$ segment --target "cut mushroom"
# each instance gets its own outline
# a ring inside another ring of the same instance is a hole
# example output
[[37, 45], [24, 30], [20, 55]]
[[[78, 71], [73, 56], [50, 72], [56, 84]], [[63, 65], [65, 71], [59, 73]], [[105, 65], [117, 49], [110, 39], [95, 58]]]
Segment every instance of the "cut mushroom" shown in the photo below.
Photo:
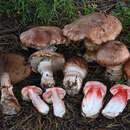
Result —
[[37, 72], [35, 73], [40, 73], [42, 75], [41, 80], [41, 84], [42, 88], [45, 84], [45, 86], [49, 86], [50, 87], [55, 85], [55, 82], [53, 76], [53, 72], [58, 70], [62, 69], [64, 64], [65, 60], [63, 56], [64, 55], [59, 54], [55, 52], [51, 52], [46, 50], [41, 50], [39, 51], [38, 51], [32, 54], [29, 59], [29, 63], [30, 63], [32, 67], [32, 71]]
[[49, 110], [49, 108], [47, 104], [41, 99], [39, 95], [42, 95], [42, 89], [39, 88], [35, 86], [27, 86], [23, 88], [21, 92], [23, 99], [23, 100], [27, 101], [31, 101], [38, 111], [44, 115], [48, 114]]
[[18, 102], [13, 93], [13, 84], [12, 86], [11, 82], [14, 84], [26, 78], [31, 72], [30, 65], [26, 65], [25, 62], [25, 58], [22, 56], [18, 54], [12, 53], [0, 53], [0, 61], [2, 61], [0, 67], [0, 78], [1, 94], [1, 106], [2, 106], [1, 110], [3, 114], [11, 115], [16, 114], [20, 111], [20, 106]]
[[121, 84], [117, 84], [113, 86], [110, 90], [110, 91], [113, 95], [113, 96], [110, 100], [109, 102], [102, 111], [102, 114], [106, 117], [111, 119], [112, 118], [117, 117], [122, 111], [123, 113], [123, 111], [127, 104], [127, 100], [129, 100], [130, 98], [130, 87], [129, 87], [126, 85]]
[[82, 103], [82, 112], [83, 116], [92, 118], [96, 118], [98, 115], [98, 114], [100, 111], [103, 105], [103, 99], [106, 94], [107, 89], [105, 85], [103, 83], [96, 81], [88, 81], [85, 85], [84, 90], [83, 88], [84, 96]]
[[44, 93], [43, 94], [43, 99], [48, 103], [52, 103], [53, 104], [53, 108], [54, 114], [57, 118], [58, 117], [62, 118], [65, 114], [66, 111], [65, 108], [64, 102], [62, 100], [66, 94], [65, 90], [61, 88], [57, 87], [53, 87], [45, 90], [47, 91]]
[[[100, 45], [105, 42], [112, 40], [116, 40], [115, 39], [120, 33], [122, 29], [122, 25], [121, 23], [115, 16], [103, 14], [104, 13], [91, 13], [91, 14], [84, 16], [82, 16], [70, 24], [66, 25], [63, 30], [63, 34], [69, 39], [75, 41], [79, 41], [85, 39], [86, 52], [85, 56], [84, 56], [86, 60], [91, 62], [92, 61], [97, 59], [95, 57], [96, 55], [95, 51], [96, 52], [99, 46]], [[91, 54], [91, 55], [88, 54], [92, 53]]]
[[106, 74], [105, 74], [110, 80], [115, 81], [120, 80], [122, 76], [122, 67], [124, 63], [128, 60], [130, 55], [128, 50], [125, 44], [122, 43], [118, 41], [111, 41], [107, 43], [106, 43], [100, 47], [97, 53], [97, 57], [96, 59], [97, 63], [99, 63], [101, 65], [106, 67]]
[[126, 63], [124, 67], [124, 71], [126, 75], [126, 77], [128, 81], [128, 85], [130, 85], [130, 58], [127, 63]]
[[63, 71], [64, 75], [63, 85], [67, 93], [68, 94], [74, 96], [72, 95], [78, 94], [82, 86], [83, 79], [84, 79], [87, 74], [87, 65], [83, 59], [79, 58], [72, 58], [70, 59], [65, 63]]

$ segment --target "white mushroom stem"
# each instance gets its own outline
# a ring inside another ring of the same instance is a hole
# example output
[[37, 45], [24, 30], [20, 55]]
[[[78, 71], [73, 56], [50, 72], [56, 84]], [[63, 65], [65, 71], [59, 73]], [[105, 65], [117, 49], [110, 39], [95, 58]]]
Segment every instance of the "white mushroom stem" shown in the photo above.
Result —
[[130, 85], [130, 79], [128, 79], [128, 85]]
[[31, 100], [33, 104], [37, 109], [39, 112], [45, 115], [48, 113], [49, 109], [48, 105], [35, 93], [34, 92], [32, 89], [29, 89], [29, 95], [28, 93], [30, 100], [31, 98]]
[[53, 72], [51, 66], [51, 60], [48, 60], [40, 62], [40, 64], [38, 66], [38, 72], [42, 75], [41, 80], [41, 86], [42, 86], [46, 85], [50, 87], [54, 85], [55, 83], [53, 76]]
[[110, 80], [115, 81], [120, 80], [122, 76], [122, 69], [123, 65], [121, 63], [121, 65], [109, 67], [106, 68], [106, 74], [105, 74]]

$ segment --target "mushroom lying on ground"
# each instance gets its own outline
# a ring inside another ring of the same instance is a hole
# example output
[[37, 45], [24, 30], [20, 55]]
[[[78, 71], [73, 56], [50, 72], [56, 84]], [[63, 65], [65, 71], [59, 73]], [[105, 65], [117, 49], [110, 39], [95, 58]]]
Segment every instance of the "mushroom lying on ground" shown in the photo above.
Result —
[[42, 89], [39, 88], [35, 86], [27, 86], [23, 88], [21, 92], [23, 99], [23, 100], [28, 101], [30, 101], [31, 100], [33, 104], [37, 109], [39, 112], [45, 115], [48, 114], [49, 110], [49, 108], [47, 104], [41, 99], [39, 95], [42, 95]]
[[37, 26], [39, 27], [35, 27], [28, 30], [22, 33], [21, 32], [20, 39], [22, 43], [22, 46], [27, 47], [29, 47], [37, 49], [42, 49], [46, 47], [47, 46], [49, 46], [59, 44], [66, 44], [67, 42], [67, 41], [64, 36], [63, 37], [62, 30], [60, 28], [53, 26]]
[[130, 58], [127, 63], [126, 63], [124, 67], [124, 71], [126, 75], [126, 77], [128, 81], [128, 85], [130, 85]]
[[18, 54], [12, 53], [0, 53], [0, 59], [1, 63], [0, 68], [0, 78], [1, 94], [1, 104], [2, 108], [1, 109], [3, 114], [11, 115], [16, 114], [20, 111], [20, 106], [18, 102], [13, 93], [13, 86], [11, 85], [11, 81], [14, 84], [26, 78], [31, 72], [30, 65], [25, 64], [25, 58], [22, 56]]
[[52, 103], [53, 104], [53, 108], [54, 114], [57, 118], [58, 117], [62, 118], [65, 114], [66, 111], [65, 108], [64, 102], [62, 100], [66, 94], [65, 90], [61, 88], [57, 87], [54, 87], [46, 89], [46, 91], [47, 92], [43, 93], [43, 99], [48, 103]]
[[103, 14], [104, 13], [91, 13], [91, 14], [84, 16], [82, 16], [70, 24], [66, 25], [63, 30], [63, 34], [69, 39], [75, 41], [79, 41], [85, 39], [86, 53], [84, 57], [88, 60], [86, 61], [90, 61], [90, 62], [96, 59], [95, 57], [97, 49], [98, 49], [99, 45], [100, 45], [104, 42], [110, 41], [111, 40], [115, 40], [115, 39], [120, 33], [122, 29], [122, 25], [121, 23], [115, 16]]
[[130, 98], [130, 87], [129, 87], [126, 85], [121, 84], [117, 84], [113, 86], [110, 90], [110, 91], [113, 95], [113, 96], [110, 100], [109, 102], [102, 111], [102, 113], [105, 117], [109, 118], [113, 118], [118, 116], [122, 111], [123, 113], [123, 111], [127, 104], [127, 100], [129, 100]]
[[100, 111], [103, 105], [103, 99], [106, 94], [107, 88], [103, 83], [96, 81], [88, 81], [85, 85], [84, 90], [83, 88], [84, 96], [82, 103], [82, 112], [83, 116], [92, 118], [96, 118], [98, 115], [98, 114]]
[[51, 52], [46, 50], [42, 50], [38, 51], [32, 54], [29, 58], [29, 63], [30, 63], [32, 67], [32, 71], [37, 72], [35, 73], [40, 73], [42, 75], [41, 80], [41, 86], [43, 87], [45, 85], [50, 87], [55, 85], [55, 82], [53, 76], [53, 72], [58, 70], [62, 69], [62, 68], [64, 64], [65, 60], [63, 56], [64, 55], [59, 54], [55, 52]]
[[87, 74], [87, 65], [83, 59], [79, 58], [72, 58], [68, 59], [64, 66], [63, 72], [64, 74], [63, 85], [67, 93], [68, 94], [74, 96], [72, 95], [78, 94], [82, 86], [83, 79], [84, 79]]
[[122, 68], [124, 63], [128, 60], [130, 55], [128, 50], [126, 46], [126, 45], [121, 42], [117, 41], [110, 41], [110, 42], [103, 44], [99, 49], [97, 53], [97, 57], [96, 59], [97, 63], [99, 63], [101, 65], [106, 67], [106, 73], [105, 75], [110, 78], [109, 79], [114, 81], [119, 80], [121, 79], [122, 75]]

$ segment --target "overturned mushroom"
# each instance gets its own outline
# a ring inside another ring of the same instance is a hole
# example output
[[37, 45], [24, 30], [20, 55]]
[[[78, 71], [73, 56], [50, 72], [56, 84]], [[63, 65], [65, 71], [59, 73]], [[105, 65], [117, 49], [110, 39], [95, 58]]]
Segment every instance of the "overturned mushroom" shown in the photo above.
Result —
[[[0, 53], [0, 59], [1, 63], [0, 68], [0, 78], [1, 94], [1, 103], [2, 109], [1, 107], [2, 113], [9, 115], [17, 114], [20, 110], [20, 106], [18, 102], [13, 93], [13, 87], [12, 85], [24, 79], [31, 73], [30, 66], [25, 64], [25, 58], [22, 56], [18, 54], [12, 53]], [[12, 81], [12, 84], [11, 83]]]
[[55, 85], [55, 82], [53, 76], [53, 72], [54, 72], [58, 70], [62, 69], [62, 68], [64, 64], [65, 60], [63, 56], [64, 55], [59, 54], [55, 52], [51, 52], [46, 50], [42, 50], [38, 51], [34, 53], [30, 56], [29, 61], [32, 67], [32, 71], [37, 72], [35, 73], [40, 73], [42, 75], [41, 80], [41, 84], [42, 88], [45, 84], [45, 86], [49, 86], [50, 87]]
[[27, 86], [23, 88], [21, 92], [23, 99], [23, 100], [28, 101], [30, 101], [31, 100], [33, 104], [37, 109], [39, 112], [45, 115], [48, 114], [49, 110], [49, 108], [47, 104], [41, 99], [39, 95], [42, 95], [42, 89], [39, 88], [35, 86]]
[[53, 104], [53, 108], [54, 114], [56, 117], [60, 117], [60, 118], [64, 116], [66, 111], [65, 108], [64, 102], [62, 100], [66, 94], [65, 90], [61, 88], [57, 87], [54, 87], [46, 89], [46, 91], [47, 92], [43, 93], [43, 99], [48, 103], [52, 103]]
[[87, 74], [87, 65], [83, 59], [79, 58], [70, 58], [72, 59], [67, 59], [69, 60], [65, 63], [63, 71], [64, 74], [63, 85], [67, 93], [67, 94], [72, 95], [78, 94], [82, 86], [83, 79], [84, 79]]
[[83, 116], [92, 118], [96, 118], [98, 115], [98, 114], [100, 111], [103, 105], [103, 99], [106, 94], [107, 89], [105, 85], [103, 83], [96, 81], [88, 81], [85, 85], [84, 90], [83, 88], [84, 96], [82, 103], [82, 112]]
[[100, 47], [97, 53], [97, 57], [96, 59], [97, 63], [99, 63], [101, 65], [106, 67], [106, 76], [110, 78], [109, 79], [114, 81], [119, 80], [121, 79], [122, 75], [122, 67], [124, 63], [128, 60], [130, 55], [128, 50], [126, 46], [126, 45], [121, 42], [117, 41], [111, 41], [107, 43], [106, 43]]
[[87, 59], [87, 61], [91, 61], [95, 60], [96, 52], [100, 44], [101, 44], [108, 41], [113, 40], [119, 35], [122, 29], [122, 25], [121, 23], [115, 16], [103, 14], [104, 13], [91, 13], [91, 14], [84, 16], [82, 16], [70, 24], [66, 25], [63, 30], [63, 34], [71, 40], [75, 41], [79, 41], [85, 39], [85, 43], [86, 49], [85, 59]]
[[123, 113], [123, 111], [127, 104], [127, 100], [129, 100], [130, 98], [130, 87], [129, 87], [126, 85], [121, 84], [117, 84], [113, 86], [110, 90], [110, 91], [113, 95], [113, 96], [105, 107], [102, 111], [102, 113], [105, 117], [109, 118], [113, 118], [118, 116], [122, 111]]

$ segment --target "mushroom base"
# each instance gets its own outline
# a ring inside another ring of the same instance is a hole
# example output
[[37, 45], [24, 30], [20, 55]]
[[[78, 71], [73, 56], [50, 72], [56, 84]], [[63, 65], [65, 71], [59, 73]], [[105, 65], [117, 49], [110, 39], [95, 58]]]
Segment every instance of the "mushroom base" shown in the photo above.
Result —
[[123, 65], [119, 65], [117, 66], [107, 67], [106, 70], [105, 75], [112, 81], [116, 81], [121, 79], [122, 75], [122, 69]]

